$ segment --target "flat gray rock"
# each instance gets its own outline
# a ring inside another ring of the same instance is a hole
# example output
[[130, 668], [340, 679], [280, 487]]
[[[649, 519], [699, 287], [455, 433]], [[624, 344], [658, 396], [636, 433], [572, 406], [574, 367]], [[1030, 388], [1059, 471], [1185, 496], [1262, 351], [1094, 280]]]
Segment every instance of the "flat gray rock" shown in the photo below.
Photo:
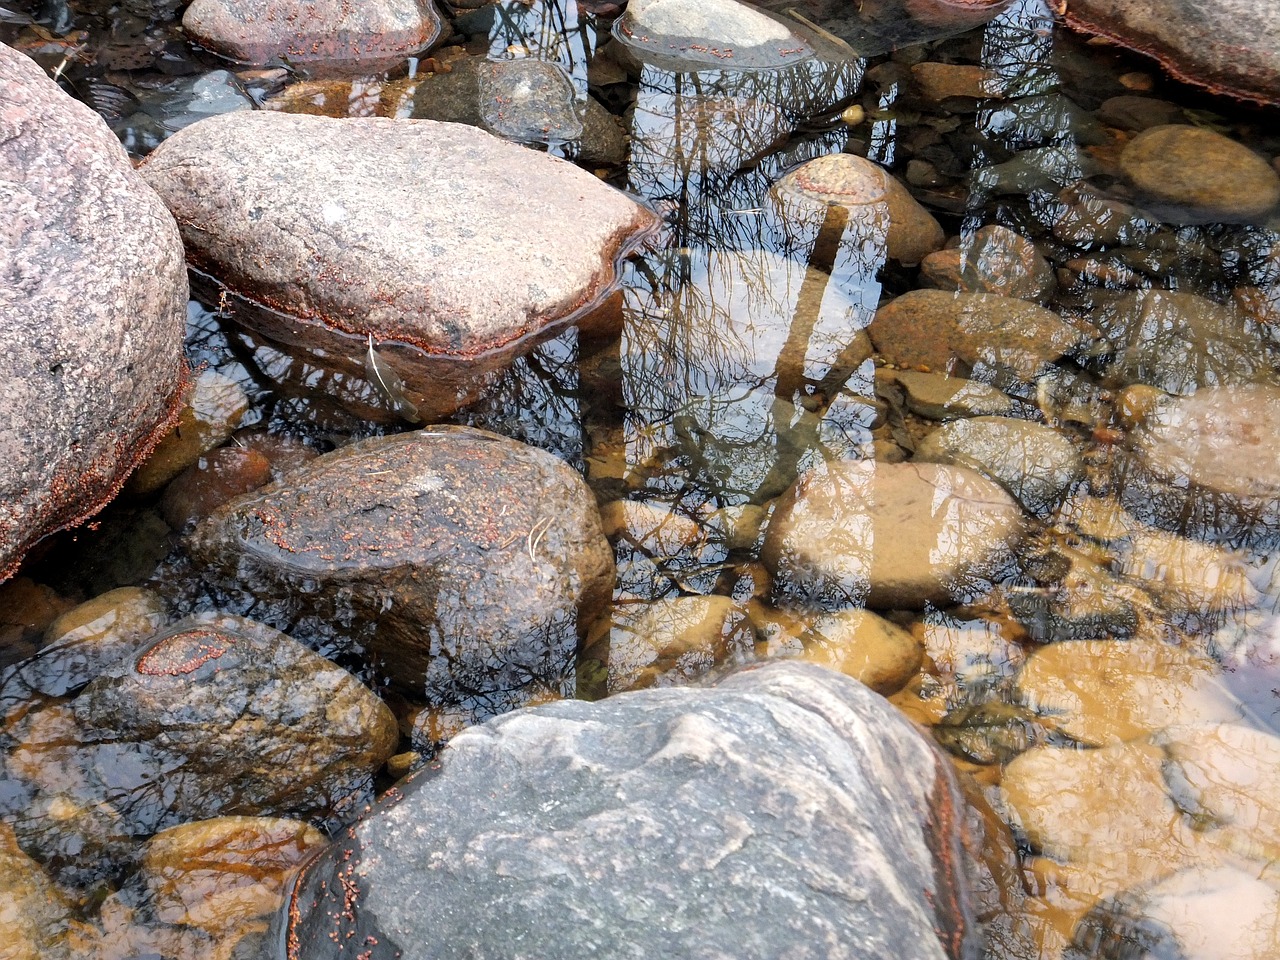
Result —
[[111, 500], [131, 470], [165, 434], [176, 417], [186, 369], [182, 353], [188, 291], [182, 247], [171, 216], [134, 171], [118, 140], [95, 113], [66, 95], [30, 59], [0, 43], [0, 211], [0, 410], [0, 577], [11, 574], [26, 550], [45, 535], [83, 521]]
[[615, 284], [615, 262], [629, 242], [656, 221], [649, 211], [579, 168], [466, 126], [423, 120], [347, 119], [254, 112], [215, 117], [187, 128], [156, 149], [141, 171], [179, 219], [190, 260], [234, 292], [269, 309], [236, 316], [273, 340], [323, 366], [364, 378], [368, 336], [424, 420], [451, 412], [475, 394], [474, 378], [485, 370], [501, 369], [549, 328], [591, 312]]
[[455, 957], [626, 958], [929, 960], [977, 956], [979, 935], [968, 913], [971, 893], [958, 836], [965, 809], [946, 760], [888, 703], [849, 677], [812, 665], [782, 663], [735, 674], [710, 688], [672, 688], [619, 695], [594, 704], [568, 700], [506, 715], [455, 736], [436, 767], [398, 785], [391, 798], [306, 869], [276, 922], [288, 958], [323, 960], [352, 955], [346, 945], [359, 944], [373, 960]]
[[1220, 93], [1266, 103], [1280, 102], [1280, 6], [1255, 0], [1071, 0], [1066, 5], [1066, 22], [1077, 29], [1107, 36], [1124, 45], [1152, 56], [1176, 77]]

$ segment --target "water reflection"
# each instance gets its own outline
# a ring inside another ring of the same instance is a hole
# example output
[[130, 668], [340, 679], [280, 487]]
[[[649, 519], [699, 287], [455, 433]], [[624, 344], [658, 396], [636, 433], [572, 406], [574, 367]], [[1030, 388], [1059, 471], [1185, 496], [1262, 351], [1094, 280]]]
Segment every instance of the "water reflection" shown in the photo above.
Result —
[[[1116, 166], [1133, 104], [1102, 105], [1122, 88], [1103, 74], [1091, 88], [1077, 82], [1088, 49], [1061, 41], [1043, 2], [1020, 0], [971, 37], [868, 66], [852, 56], [817, 56], [774, 70], [729, 69], [721, 62], [676, 70], [610, 53], [602, 23], [573, 3], [504, 3], [459, 17], [477, 39], [466, 59], [476, 67], [532, 62], [552, 66], [575, 123], [607, 105], [630, 129], [629, 164], [605, 170], [664, 215], [665, 233], [626, 265], [620, 335], [561, 334], [515, 362], [459, 420], [548, 449], [589, 475], [619, 567], [612, 613], [585, 638], [574, 678], [569, 644], [557, 648], [556, 680], [531, 692], [496, 659], [473, 671], [438, 657], [439, 684], [468, 683], [482, 715], [545, 696], [594, 695], [694, 679], [719, 666], [762, 656], [813, 656], [842, 669], [855, 660], [822, 632], [869, 604], [911, 632], [928, 657], [895, 701], [937, 723], [936, 738], [1004, 787], [1048, 921], [1045, 954], [1126, 928], [1123, 911], [1164, 910], [1153, 876], [1224, 855], [1263, 861], [1267, 804], [1232, 794], [1215, 806], [1210, 788], [1234, 789], [1276, 766], [1270, 740], [1253, 736], [1280, 718], [1275, 566], [1273, 401], [1208, 389], [1259, 390], [1276, 380], [1275, 302], [1280, 283], [1280, 234], [1266, 225], [1172, 224], [1142, 205]], [[166, 822], [186, 771], [134, 744], [100, 743], [80, 728], [74, 698], [105, 656], [54, 645], [3, 678], [0, 700], [7, 714], [0, 806], [27, 846], [70, 882], [96, 882], [71, 846], [128, 858], [137, 836]], [[378, 397], [306, 360], [223, 327], [210, 309], [192, 311], [191, 355], [241, 383], [267, 431], [304, 436], [321, 449], [401, 428], [376, 424]], [[772, 189], [797, 164], [846, 150], [868, 154], [910, 184], [952, 239], [920, 273], [888, 253], [890, 226], [882, 208], [801, 203]], [[1082, 465], [1063, 488], [1033, 501], [1035, 519], [1003, 495], [1044, 472], [1040, 448], [1021, 444], [969, 461], [992, 481], [966, 498], [973, 475], [933, 472], [921, 444], [947, 420], [978, 415], [1034, 425], [1054, 435]], [[291, 84], [292, 108], [333, 95], [344, 113], [414, 114], [431, 99], [424, 76], [359, 81], [331, 91]], [[340, 601], [322, 618], [284, 601], [272, 611], [301, 638], [356, 665], [372, 621]], [[941, 334], [903, 323], [875, 349], [867, 332], [883, 300], [913, 314], [927, 275], [932, 301], [978, 305], [949, 317], [945, 335], [971, 338], [963, 358]], [[93, 578], [58, 558], [31, 572], [70, 595], [146, 578], [168, 545], [164, 529], [128, 572]], [[201, 573], [176, 561], [157, 576], [178, 607], [254, 608], [251, 584], [186, 596]], [[980, 67], [983, 97], [928, 99], [910, 66], [915, 61]], [[447, 704], [431, 710], [404, 694], [408, 744], [428, 751], [473, 718]], [[1220, 418], [1171, 438], [1163, 431], [1197, 395]], [[800, 15], [833, 33], [852, 6], [798, 2]], [[57, 37], [24, 36], [52, 68], [76, 41], [65, 24]], [[117, 535], [155, 512], [135, 505], [103, 524]], [[469, 102], [478, 124], [494, 92], [478, 82]], [[1010, 337], [992, 323], [993, 302], [1015, 312]], [[1031, 303], [1059, 315], [1031, 336]], [[118, 117], [145, 98], [122, 84]], [[868, 25], [891, 4], [866, 2], [860, 24]], [[1131, 466], [1155, 443], [1168, 461]], [[853, 101], [864, 114], [849, 125], [834, 118]], [[159, 89], [175, 112], [183, 104], [176, 85]], [[574, 153], [564, 129], [550, 149]], [[108, 552], [83, 533], [84, 555]], [[1242, 512], [1235, 492], [1261, 498]]]

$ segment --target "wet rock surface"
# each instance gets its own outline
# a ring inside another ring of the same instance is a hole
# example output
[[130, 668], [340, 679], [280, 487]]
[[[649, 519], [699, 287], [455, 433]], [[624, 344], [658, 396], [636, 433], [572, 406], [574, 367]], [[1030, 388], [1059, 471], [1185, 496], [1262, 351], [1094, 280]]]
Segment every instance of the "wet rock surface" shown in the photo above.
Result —
[[614, 259], [635, 234], [652, 224], [652, 214], [582, 171], [461, 125], [359, 118], [346, 120], [258, 112], [220, 116], [186, 129], [152, 154], [142, 172], [182, 223], [189, 258], [235, 292], [269, 308], [246, 318], [268, 336], [364, 378], [366, 350], [374, 350], [384, 367], [403, 381], [403, 393], [424, 419], [451, 412], [476, 391], [479, 374], [502, 368], [547, 327], [596, 305], [614, 281]]
[[67, 935], [75, 914], [73, 903], [53, 883], [44, 873], [40, 865], [24, 853], [18, 845], [12, 829], [6, 824], [0, 823], [0, 939], [6, 960], [60, 960], [68, 957]]
[[1181, 79], [1235, 96], [1271, 103], [1280, 101], [1280, 13], [1270, 6], [1243, 0], [1173, 0], [1074, 0], [1067, 8], [1067, 23], [1088, 32], [1103, 34], [1158, 59], [1163, 67]]
[[918, 463], [836, 462], [820, 466], [801, 478], [779, 503], [767, 531], [761, 558], [775, 576], [775, 597], [785, 603], [825, 607], [919, 608], [928, 603], [953, 603], [980, 596], [1008, 565], [1023, 530], [1023, 512], [1001, 487], [967, 468]]
[[[645, 604], [638, 616], [628, 617], [623, 613], [616, 616], [610, 628], [588, 645], [583, 654], [586, 672], [593, 668], [607, 672], [604, 689], [590, 692], [608, 693], [688, 683], [710, 673], [718, 664], [741, 663], [753, 659], [757, 633], [745, 609], [725, 596], [682, 596]], [[589, 682], [580, 682], [579, 691], [588, 692]]]
[[188, 542], [193, 555], [232, 582], [246, 583], [260, 600], [290, 603], [290, 614], [332, 622], [335, 597], [372, 629], [345, 639], [363, 644], [386, 677], [436, 705], [464, 706], [481, 718], [521, 704], [539, 682], [558, 690], [573, 682], [573, 655], [590, 619], [603, 610], [614, 581], [613, 554], [602, 534], [595, 501], [579, 477], [554, 455], [498, 436], [469, 428], [435, 427], [361, 442], [321, 457], [262, 491], [229, 502], [198, 526]]
[[331, 0], [293, 0], [283, 3], [254, 0], [195, 0], [183, 14], [183, 28], [199, 43], [231, 59], [257, 65], [282, 61], [314, 71], [358, 73], [382, 70], [428, 48], [442, 35], [442, 21], [431, 0], [382, 0], [354, 5]]
[[1052, 290], [1055, 282], [1052, 268], [1029, 240], [1006, 228], [993, 225], [978, 230], [970, 237], [963, 237], [959, 246], [931, 253], [921, 261], [922, 284], [944, 290], [993, 294], [1034, 301], [1043, 301]]
[[[7, 703], [26, 702], [28, 709], [10, 712], [4, 730], [4, 752], [0, 760], [0, 800], [23, 848], [43, 862], [63, 885], [86, 888], [124, 870], [134, 839], [182, 822], [220, 814], [283, 815], [339, 818], [370, 798], [373, 773], [393, 751], [399, 737], [389, 709], [353, 676], [282, 634], [243, 618], [209, 614], [175, 624], [157, 638], [133, 643], [133, 650], [109, 666], [71, 657], [77, 647], [50, 648], [54, 663], [95, 667], [82, 691], [70, 685], [87, 677], [60, 669], [42, 669], [41, 655], [7, 673], [2, 694]], [[41, 678], [51, 678], [60, 684], [45, 695]]]
[[0, 486], [6, 506], [0, 519], [0, 575], [10, 576], [24, 553], [45, 535], [72, 525], [99, 511], [115, 494], [131, 469], [146, 455], [173, 422], [185, 377], [182, 345], [187, 287], [182, 248], [172, 218], [134, 171], [119, 143], [96, 114], [69, 98], [25, 56], [0, 43], [0, 83], [6, 94], [0, 121], [0, 192], [8, 221], [0, 239], [0, 309], [3, 313], [3, 421], [0, 425]]
[[134, 885], [145, 891], [142, 900], [160, 923], [192, 927], [220, 936], [247, 927], [260, 918], [268, 918], [283, 904], [284, 892], [294, 870], [329, 841], [321, 831], [297, 820], [262, 817], [218, 817], [172, 827], [157, 834], [144, 845], [140, 860], [141, 868]]
[[175, 625], [137, 657], [95, 679], [74, 701], [75, 720], [92, 736], [141, 744], [176, 761], [168, 776], [178, 812], [189, 817], [199, 812], [324, 814], [345, 807], [369, 788], [371, 774], [390, 755], [397, 739], [391, 711], [350, 674], [280, 633], [242, 618], [215, 614]]
[[[290, 957], [341, 956], [338, 944], [370, 937], [387, 956], [426, 957], [430, 944], [451, 943], [487, 956], [595, 957], [651, 953], [716, 957], [863, 957], [873, 955], [931, 958], [959, 956], [975, 933], [956, 912], [966, 894], [962, 863], [947, 856], [964, 808], [946, 767], [910, 725], [857, 682], [814, 666], [786, 664], [738, 673], [712, 687], [638, 692], [593, 704], [566, 702], [509, 714], [455, 737], [436, 768], [399, 787], [395, 797], [305, 871], [276, 927], [288, 929]], [[930, 807], [945, 814], [926, 822]], [[791, 906], [779, 914], [779, 896]]]

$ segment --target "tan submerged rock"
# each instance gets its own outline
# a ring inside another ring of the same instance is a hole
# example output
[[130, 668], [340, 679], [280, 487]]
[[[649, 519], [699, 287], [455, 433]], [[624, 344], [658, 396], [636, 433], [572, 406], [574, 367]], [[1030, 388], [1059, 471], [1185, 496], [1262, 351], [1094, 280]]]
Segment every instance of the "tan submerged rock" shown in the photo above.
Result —
[[782, 603], [833, 609], [844, 607], [919, 608], [929, 604], [949, 604], [975, 598], [991, 588], [991, 580], [1006, 569], [1024, 529], [1022, 511], [1001, 487], [968, 468], [921, 463], [890, 464], [868, 461], [825, 463], [807, 473], [781, 498], [768, 529], [761, 558], [775, 577], [775, 597]]

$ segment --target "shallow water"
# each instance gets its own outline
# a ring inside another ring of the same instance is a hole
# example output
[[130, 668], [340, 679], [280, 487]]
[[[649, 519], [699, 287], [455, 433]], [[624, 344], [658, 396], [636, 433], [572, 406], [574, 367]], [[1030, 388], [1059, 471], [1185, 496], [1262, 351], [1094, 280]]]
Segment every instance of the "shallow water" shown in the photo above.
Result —
[[[804, 654], [841, 662], [770, 577], [761, 529], [799, 475], [855, 460], [910, 461], [947, 414], [927, 413], [906, 373], [945, 372], [998, 388], [983, 396], [1010, 417], [1053, 427], [1080, 465], [1042, 497], [1026, 487], [1046, 464], [991, 455], [985, 467], [1021, 496], [1027, 533], [1015, 561], [986, 569], [949, 601], [878, 610], [923, 646], [924, 662], [892, 697], [1003, 802], [1022, 841], [1044, 958], [1055, 957], [1092, 901], [1188, 862], [1179, 841], [1146, 837], [1144, 867], [1077, 852], [1019, 805], [1058, 802], [1030, 787], [995, 793], [1007, 765], [1035, 745], [1098, 747], [1152, 737], [1186, 722], [1275, 723], [1276, 601], [1274, 516], [1226, 520], [1213, 504], [1167, 509], [1125, 459], [1149, 410], [1200, 387], [1276, 382], [1276, 342], [1264, 319], [1208, 317], [1189, 335], [1156, 309], [1130, 324], [1106, 319], [1126, 289], [1177, 290], [1229, 306], [1241, 288], [1274, 293], [1280, 280], [1280, 222], [1221, 222], [1184, 210], [1140, 212], [1118, 227], [1111, 213], [1070, 215], [1073, 188], [1131, 201], [1116, 161], [1126, 139], [1114, 97], [1133, 94], [1172, 105], [1182, 122], [1221, 132], [1271, 159], [1280, 151], [1273, 113], [1243, 110], [1166, 81], [1151, 63], [1065, 33], [1041, 4], [1026, 0], [977, 30], [866, 59], [823, 60], [783, 71], [641, 67], [632, 77], [606, 52], [608, 21], [558, 5], [512, 3], [460, 16], [451, 44], [490, 58], [538, 57], [564, 67], [578, 113], [592, 95], [622, 119], [630, 138], [625, 164], [585, 164], [663, 215], [663, 232], [622, 267], [622, 336], [604, 343], [566, 331], [517, 361], [481, 400], [453, 418], [550, 450], [584, 473], [603, 509], [620, 570], [613, 607], [591, 631], [577, 664], [577, 694], [594, 697], [651, 683], [685, 682], [730, 662]], [[844, 150], [890, 168], [966, 251], [980, 228], [999, 224], [1028, 238], [1054, 269], [1042, 302], [1087, 333], [1069, 356], [1031, 364], [998, 350], [941, 371], [891, 360], [860, 336], [882, 304], [921, 286], [919, 267], [886, 258], [882, 219], [800, 211], [769, 188], [797, 163]], [[237, 70], [187, 45], [171, 15], [87, 3], [0, 14], [0, 39], [27, 51], [104, 116], [136, 157], [199, 117], [232, 108], [299, 108], [351, 115], [410, 115], [415, 75], [312, 85], [283, 69]], [[325, 624], [206, 585], [149, 499], [114, 504], [90, 527], [55, 537], [35, 551], [20, 574], [71, 602], [142, 582], [161, 593], [174, 616], [217, 608], [265, 619], [379, 686], [382, 678], [358, 656], [366, 624]], [[238, 427], [298, 439], [320, 451], [409, 425], [344, 409], [324, 387], [329, 375], [232, 326], [215, 294], [189, 307], [188, 358], [241, 384], [251, 402]], [[985, 67], [983, 94], [930, 99], [912, 67], [925, 62]], [[428, 754], [459, 717], [419, 716], [407, 745]], [[12, 663], [35, 651], [43, 629], [14, 629], [0, 659]], [[725, 596], [739, 604], [719, 620], [676, 599]], [[1233, 856], [1264, 864], [1276, 851], [1227, 839]], [[820, 612], [847, 600], [818, 590], [805, 601]], [[1108, 837], [1104, 790], [1093, 837]], [[573, 159], [583, 148], [570, 140], [548, 148]], [[1061, 791], [1091, 792], [1064, 772]], [[668, 643], [654, 649], [655, 620]]]

